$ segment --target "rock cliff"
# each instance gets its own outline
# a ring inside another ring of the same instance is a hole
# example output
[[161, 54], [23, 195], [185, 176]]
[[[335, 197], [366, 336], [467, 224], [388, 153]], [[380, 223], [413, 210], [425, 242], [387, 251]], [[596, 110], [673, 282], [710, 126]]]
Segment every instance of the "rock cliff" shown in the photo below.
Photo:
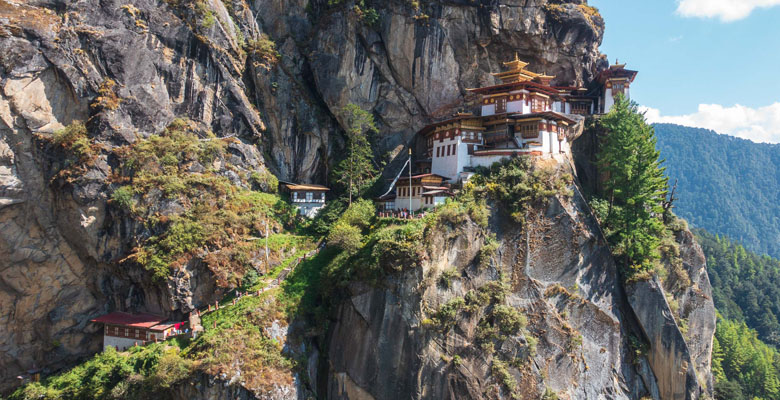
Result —
[[[181, 273], [160, 284], [145, 271], [118, 264], [146, 234], [141, 223], [110, 206], [116, 148], [160, 132], [179, 116], [195, 121], [201, 131], [236, 139], [228, 150], [232, 164], [242, 171], [272, 171], [282, 180], [324, 182], [343, 145], [340, 109], [351, 102], [373, 111], [381, 132], [376, 139], [377, 156], [390, 161], [422, 125], [470, 103], [466, 88], [490, 84], [506, 59], [516, 52], [534, 69], [557, 76], [557, 84], [587, 84], [606, 61], [598, 52], [604, 22], [584, 1], [506, 0], [360, 1], [290, 0], [0, 0], [0, 393], [12, 387], [18, 374], [37, 367], [52, 372], [99, 350], [100, 334], [88, 320], [111, 309], [142, 310], [179, 316], [222, 295], [213, 275], [194, 259]], [[438, 238], [427, 266], [391, 279], [383, 290], [354, 284], [351, 301], [338, 309], [339, 319], [329, 335], [329, 372], [317, 392], [339, 398], [384, 398], [403, 389], [412, 397], [480, 397], [490, 382], [489, 357], [469, 347], [478, 320], [465, 319], [449, 334], [438, 337], [420, 327], [421, 311], [497, 279], [500, 272], [512, 279], [507, 303], [529, 310], [529, 334], [541, 337], [537, 352], [522, 369], [511, 369], [523, 388], [534, 394], [547, 389], [577, 397], [633, 398], [645, 393], [657, 398], [664, 388], [654, 382], [653, 371], [663, 365], [688, 363], [689, 394], [706, 386], [711, 336], [709, 290], [703, 261], [690, 238], [680, 237], [694, 288], [675, 295], [698, 345], [672, 346], [681, 356], [669, 361], [651, 357], [633, 359], [628, 346], [632, 331], [642, 331], [616, 281], [614, 266], [580, 200], [557, 199], [549, 210], [540, 210], [529, 231], [495, 224], [502, 246], [492, 268], [476, 271], [472, 262], [481, 239], [466, 225]], [[95, 160], [74, 179], [64, 179], [60, 173], [67, 163], [47, 141], [55, 132], [77, 121], [85, 121], [89, 143], [97, 150]], [[419, 281], [438, 274], [447, 262], [457, 267], [462, 276], [452, 289], [417, 289]], [[250, 395], [238, 389], [224, 389], [207, 377], [180, 390], [183, 397], [207, 391], [211, 397]], [[521, 351], [528, 343], [526, 337], [514, 337], [497, 350], [503, 354]], [[160, 203], [158, 211], [164, 214], [177, 205]], [[656, 334], [644, 328], [645, 340], [653, 343]], [[647, 309], [652, 313], [666, 304], [660, 301]], [[460, 355], [458, 366], [444, 359]]]
[[[328, 338], [327, 398], [346, 399], [391, 399], [399, 392], [412, 394], [412, 398], [506, 398], [539, 399], [546, 393], [569, 399], [605, 398], [610, 399], [695, 399], [713, 395], [709, 364], [714, 326], [714, 312], [703, 257], [687, 231], [679, 233], [686, 268], [697, 283], [676, 296], [684, 297], [688, 310], [681, 317], [672, 312], [659, 281], [637, 282], [625, 293], [609, 249], [576, 186], [572, 197], [556, 196], [547, 207], [532, 210], [524, 227], [493, 214], [488, 232], [484, 234], [474, 222], [453, 226], [434, 235], [422, 266], [386, 280], [379, 288], [353, 284], [348, 299], [339, 307], [336, 320]], [[507, 284], [505, 304], [523, 311], [529, 323], [526, 331], [500, 338], [493, 349], [484, 347], [484, 329], [489, 313], [483, 308], [468, 309], [469, 296], [503, 281]], [[456, 324], [444, 332], [430, 326], [429, 319], [436, 309], [465, 297], [466, 306], [458, 311]], [[495, 235], [499, 244], [488, 268], [480, 260], [486, 236]], [[684, 336], [674, 318], [686, 318], [689, 327]], [[451, 286], [438, 285], [445, 273], [455, 277]], [[456, 273], [446, 271], [454, 266]]]

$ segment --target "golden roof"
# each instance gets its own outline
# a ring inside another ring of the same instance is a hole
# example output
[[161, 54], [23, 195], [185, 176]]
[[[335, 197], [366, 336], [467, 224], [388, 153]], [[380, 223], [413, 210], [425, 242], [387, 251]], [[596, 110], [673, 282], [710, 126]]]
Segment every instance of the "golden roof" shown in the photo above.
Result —
[[502, 83], [510, 83], [530, 81], [537, 78], [550, 79], [550, 80], [554, 78], [554, 76], [549, 76], [545, 74], [540, 74], [524, 69], [530, 64], [521, 60], [520, 60], [517, 53], [515, 53], [515, 59], [510, 61], [502, 63], [509, 68], [507, 71], [491, 74], [502, 80]]

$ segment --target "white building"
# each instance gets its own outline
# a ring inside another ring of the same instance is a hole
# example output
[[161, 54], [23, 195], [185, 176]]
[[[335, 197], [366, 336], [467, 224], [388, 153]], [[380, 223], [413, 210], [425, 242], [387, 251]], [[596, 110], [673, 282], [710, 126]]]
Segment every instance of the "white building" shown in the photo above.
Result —
[[620, 64], [616, 62], [616, 64], [603, 71], [597, 76], [596, 81], [599, 85], [600, 91], [600, 99], [599, 103], [601, 106], [600, 113], [608, 113], [614, 104], [616, 97], [621, 94], [630, 100], [630, 85], [635, 79], [639, 72], [625, 69], [625, 64]]
[[299, 214], [309, 218], [315, 217], [318, 213], [326, 205], [326, 194], [330, 189], [324, 186], [309, 184], [301, 184], [285, 183], [283, 186], [289, 193], [292, 204], [297, 207]]
[[445, 177], [452, 183], [468, 179], [474, 168], [481, 166], [487, 167], [505, 158], [518, 155], [527, 155], [561, 160], [571, 152], [572, 127], [582, 119], [576, 115], [590, 115], [597, 111], [608, 112], [618, 94], [628, 95], [628, 88], [638, 72], [624, 69], [624, 65], [614, 65], [599, 74], [594, 82], [595, 88], [551, 86], [550, 82], [556, 77], [530, 72], [525, 68], [528, 64], [516, 58], [506, 64], [509, 70], [494, 74], [501, 82], [497, 85], [468, 90], [479, 96], [479, 115], [459, 113], [449, 119], [426, 126], [418, 134], [425, 138], [426, 147], [426, 161], [430, 162], [429, 167], [423, 170]]
[[103, 348], [113, 347], [120, 351], [122, 351], [134, 346], [166, 339], [179, 331], [183, 330], [186, 323], [182, 322], [174, 322], [168, 323], [164, 322], [167, 318], [152, 314], [133, 314], [121, 312], [113, 312], [91, 320], [91, 322], [100, 323], [104, 325], [104, 333]]
[[444, 182], [448, 178], [435, 174], [428, 173], [415, 175], [411, 177], [400, 177], [396, 183], [394, 193], [376, 200], [377, 205], [380, 211], [401, 210], [416, 212], [420, 210], [434, 208], [444, 204], [447, 198], [451, 197], [453, 194], [450, 189]]

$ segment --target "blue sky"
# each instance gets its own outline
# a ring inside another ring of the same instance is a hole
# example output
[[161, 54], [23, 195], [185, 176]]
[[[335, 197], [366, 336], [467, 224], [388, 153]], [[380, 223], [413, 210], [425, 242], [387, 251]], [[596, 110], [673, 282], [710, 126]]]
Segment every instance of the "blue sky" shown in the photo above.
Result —
[[613, 62], [618, 58], [640, 73], [631, 88], [632, 99], [648, 109], [648, 120], [660, 122], [671, 122], [712, 129], [724, 133], [764, 142], [780, 142], [780, 0], [589, 0], [590, 4], [599, 8], [606, 21], [605, 37], [601, 49]]

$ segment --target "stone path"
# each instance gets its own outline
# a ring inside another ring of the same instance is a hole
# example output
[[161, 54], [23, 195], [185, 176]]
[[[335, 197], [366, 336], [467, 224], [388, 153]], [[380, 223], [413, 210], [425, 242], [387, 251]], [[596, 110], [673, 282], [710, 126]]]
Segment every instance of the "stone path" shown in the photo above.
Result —
[[206, 308], [202, 310], [199, 309], [194, 312], [190, 312], [189, 321], [193, 339], [200, 332], [204, 331], [200, 316], [219, 309], [220, 307], [225, 308], [236, 304], [239, 299], [246, 296], [258, 296], [267, 291], [277, 288], [301, 262], [317, 255], [322, 248], [325, 246], [321, 241], [315, 249], [299, 257], [295, 260], [286, 268], [280, 272], [276, 279], [272, 280], [269, 284], [255, 292], [236, 292], [236, 296], [230, 304], [220, 306], [218, 301], [214, 306], [210, 305]]

